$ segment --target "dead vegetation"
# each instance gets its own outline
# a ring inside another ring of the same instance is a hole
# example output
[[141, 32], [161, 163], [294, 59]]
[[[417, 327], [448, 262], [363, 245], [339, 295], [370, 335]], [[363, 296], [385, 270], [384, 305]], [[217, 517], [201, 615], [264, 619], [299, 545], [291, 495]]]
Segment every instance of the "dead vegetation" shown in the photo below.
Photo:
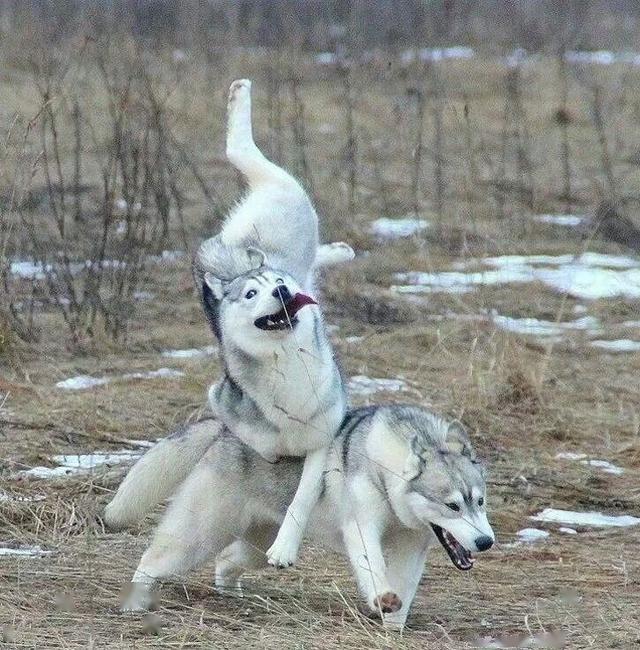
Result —
[[[515, 644], [537, 636], [568, 647], [627, 648], [638, 642], [638, 529], [586, 529], [571, 536], [548, 524], [549, 540], [513, 546], [517, 530], [538, 524], [527, 518], [546, 507], [638, 515], [640, 357], [636, 354], [607, 354], [590, 346], [583, 331], [568, 332], [558, 344], [498, 329], [491, 312], [563, 322], [578, 316], [580, 307], [599, 320], [603, 336], [635, 338], [639, 301], [621, 298], [587, 301], [556, 294], [540, 283], [478, 286], [468, 293], [397, 294], [389, 290], [398, 271], [451, 271], [470, 259], [505, 254], [577, 254], [583, 250], [627, 254], [634, 249], [638, 199], [637, 66], [568, 66], [555, 46], [541, 49], [537, 57], [509, 69], [502, 54], [484, 51], [467, 60], [403, 63], [396, 46], [363, 62], [345, 55], [338, 63], [319, 65], [308, 51], [195, 42], [175, 53], [173, 45], [150, 47], [124, 34], [109, 42], [68, 38], [55, 43], [25, 32], [21, 50], [9, 36], [0, 46], [3, 61], [0, 160], [0, 547], [40, 546], [43, 557], [0, 556], [0, 622], [6, 647], [435, 648], [476, 647], [483, 636]], [[326, 308], [346, 374], [404, 378], [410, 391], [372, 396], [372, 401], [412, 400], [460, 417], [474, 433], [475, 445], [489, 464], [490, 512], [500, 543], [467, 574], [458, 574], [436, 550], [404, 636], [389, 633], [360, 613], [352, 576], [343, 560], [309, 547], [295, 570], [251, 575], [245, 600], [224, 598], [213, 591], [211, 567], [163, 590], [161, 610], [147, 617], [122, 617], [116, 610], [120, 593], [146, 544], [153, 522], [117, 535], [104, 530], [98, 516], [124, 471], [120, 465], [48, 481], [25, 477], [20, 471], [39, 465], [53, 466], [53, 454], [136, 449], [131, 440], [155, 440], [198, 412], [218, 367], [214, 356], [180, 359], [161, 357], [162, 350], [201, 347], [213, 343], [192, 290], [188, 258], [200, 238], [213, 232], [241, 186], [223, 159], [224, 93], [230, 79], [244, 75], [257, 80], [256, 134], [266, 151], [301, 177], [316, 198], [326, 240], [344, 238], [359, 251], [350, 268], [328, 272], [321, 284]], [[54, 383], [75, 375], [114, 378], [163, 366], [185, 371], [183, 379], [118, 380], [86, 391], [62, 391]], [[373, 218], [417, 215], [431, 223], [426, 231], [400, 240], [379, 240], [369, 232]], [[563, 450], [622, 465], [622, 476], [554, 457]], [[536, 222], [533, 214], [585, 215], [587, 230]], [[15, 272], [17, 262], [30, 262], [39, 272], [35, 280]]]

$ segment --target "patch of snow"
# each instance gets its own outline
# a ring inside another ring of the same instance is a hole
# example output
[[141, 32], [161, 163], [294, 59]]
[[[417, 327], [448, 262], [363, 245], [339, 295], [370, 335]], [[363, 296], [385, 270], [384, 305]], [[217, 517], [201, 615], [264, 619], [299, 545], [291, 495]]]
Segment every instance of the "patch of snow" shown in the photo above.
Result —
[[25, 496], [6, 493], [7, 492], [0, 492], [0, 502], [39, 502], [45, 500], [47, 496], [43, 495]]
[[640, 320], [628, 320], [630, 321], [625, 321], [621, 323], [620, 322], [620, 327], [629, 328], [640, 328]]
[[535, 528], [525, 528], [517, 532], [517, 535], [520, 541], [527, 542], [533, 542], [548, 538], [550, 534], [548, 531], [543, 530]]
[[155, 298], [155, 294], [145, 291], [138, 291], [133, 293], [133, 297], [135, 301], [144, 301], [151, 300]]
[[141, 451], [122, 450], [113, 452], [106, 452], [98, 451], [87, 454], [69, 454], [55, 455], [50, 458], [59, 466], [52, 468], [40, 466], [18, 472], [18, 476], [49, 479], [82, 473], [104, 465], [109, 466], [125, 463], [135, 460], [141, 455]]
[[161, 369], [143, 372], [128, 373], [120, 376], [106, 377], [95, 377], [86, 375], [82, 375], [66, 379], [55, 384], [57, 388], [68, 390], [83, 390], [107, 384], [115, 380], [145, 379], [160, 378], [176, 378], [184, 376], [184, 372], [178, 370], [167, 368], [159, 368]]
[[409, 237], [418, 233], [429, 227], [429, 223], [425, 220], [407, 217], [403, 218], [394, 219], [383, 217], [372, 222], [370, 226], [370, 232], [381, 239], [393, 239]]
[[175, 378], [182, 377], [186, 374], [181, 371], [164, 367], [159, 369], [151, 371], [143, 372], [130, 373], [122, 375], [122, 379], [140, 379], [163, 378]]
[[443, 48], [414, 48], [403, 51], [400, 55], [400, 61], [402, 65], [407, 65], [417, 60], [421, 62], [438, 62], [446, 60], [459, 59], [469, 59], [474, 57], [475, 53], [471, 47], [458, 46]]
[[544, 214], [540, 215], [535, 215], [533, 219], [539, 222], [568, 227], [575, 227], [581, 224], [586, 218], [585, 216], [557, 214]]
[[582, 453], [566, 452], [558, 452], [555, 457], [556, 459], [573, 460], [581, 460], [587, 458], [587, 455]]
[[174, 62], [179, 63], [184, 61], [187, 60], [188, 56], [186, 52], [184, 50], [180, 49], [174, 49], [172, 52], [172, 58]]
[[87, 375], [80, 375], [60, 381], [55, 384], [56, 388], [68, 390], [83, 390], [106, 384], [111, 380], [105, 377], [94, 377]]
[[40, 557], [52, 554], [54, 551], [43, 550], [39, 545], [26, 547], [16, 548], [0, 547], [0, 556], [19, 556]]
[[581, 512], [562, 510], [551, 508], [546, 508], [541, 512], [529, 518], [533, 520], [556, 523], [561, 523], [581, 526], [600, 527], [627, 527], [640, 524], [640, 518], [628, 515], [607, 515], [597, 512]]
[[409, 388], [405, 381], [401, 379], [373, 378], [361, 375], [357, 375], [352, 377], [349, 381], [348, 390], [351, 394], [365, 396], [374, 394], [378, 392], [397, 392], [405, 390]]
[[577, 257], [569, 255], [556, 256], [542, 255], [527, 256], [511, 255], [472, 260], [457, 264], [458, 268], [468, 268], [478, 263], [495, 268], [485, 271], [449, 271], [429, 273], [419, 272], [397, 273], [395, 279], [409, 284], [390, 287], [398, 293], [426, 293], [436, 291], [461, 293], [480, 285], [496, 285], [541, 282], [555, 290], [578, 298], [589, 299], [616, 297], [640, 298], [640, 261], [629, 257], [592, 253], [586, 253]]
[[608, 65], [619, 63], [634, 65], [640, 65], [640, 54], [633, 52], [616, 52], [605, 50], [599, 50], [595, 51], [566, 51], [564, 57], [568, 63], [577, 64], [585, 64]]
[[534, 318], [515, 318], [494, 314], [492, 314], [492, 321], [500, 328], [510, 332], [540, 336], [557, 336], [571, 330], [582, 331], [597, 331], [599, 327], [599, 321], [593, 317], [584, 317], [568, 322], [556, 322], [536, 319]]
[[217, 347], [213, 346], [207, 346], [204, 348], [178, 349], [172, 350], [166, 350], [161, 353], [161, 357], [180, 359], [208, 356], [212, 355], [217, 351]]
[[567, 527], [561, 526], [563, 527], [559, 527], [558, 531], [562, 533], [572, 535], [576, 535], [577, 531], [573, 528]]
[[328, 66], [335, 65], [339, 63], [340, 59], [336, 53], [330, 52], [321, 52], [314, 55], [313, 58], [314, 63], [324, 66]]
[[640, 341], [638, 341], [627, 339], [619, 339], [615, 340], [596, 340], [591, 342], [592, 346], [611, 352], [635, 352], [640, 351]]
[[10, 263], [9, 270], [10, 273], [23, 279], [44, 279], [47, 273], [51, 272], [52, 268], [50, 265], [44, 265], [40, 262], [26, 261], [15, 261]]
[[347, 343], [353, 344], [358, 343], [364, 340], [364, 336], [349, 336], [344, 339]]
[[125, 439], [125, 442], [129, 443], [129, 444], [145, 448], [149, 448], [154, 446], [158, 441], [158, 439], [154, 440], [147, 440], [129, 439]]
[[570, 452], [561, 452], [555, 455], [556, 459], [579, 461], [581, 464], [598, 468], [607, 473], [616, 475], [620, 475], [624, 473], [624, 468], [613, 464], [606, 460], [588, 459], [586, 454]]

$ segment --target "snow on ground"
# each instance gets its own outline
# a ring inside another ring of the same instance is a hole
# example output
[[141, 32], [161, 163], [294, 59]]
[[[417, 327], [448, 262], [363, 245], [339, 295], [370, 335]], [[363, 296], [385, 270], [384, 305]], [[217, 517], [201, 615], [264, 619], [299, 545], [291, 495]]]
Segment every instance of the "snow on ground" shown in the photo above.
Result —
[[591, 346], [596, 347], [611, 352], [635, 352], [640, 351], [640, 341], [628, 339], [619, 339], [615, 340], [595, 340], [591, 342]]
[[560, 452], [554, 457], [558, 459], [578, 461], [582, 464], [598, 468], [604, 472], [616, 475], [620, 475], [624, 473], [624, 468], [613, 464], [609, 461], [596, 459], [588, 459], [586, 454], [570, 452]]
[[518, 539], [523, 542], [533, 542], [548, 538], [551, 534], [549, 532], [541, 529], [535, 528], [525, 528], [517, 532]]
[[558, 528], [558, 531], [564, 534], [575, 535], [577, 534], [577, 530], [573, 528], [562, 526]]
[[199, 357], [214, 355], [218, 348], [214, 346], [207, 346], [203, 348], [180, 349], [170, 350], [166, 350], [161, 353], [161, 356], [168, 358], [181, 359]]
[[60, 381], [55, 384], [56, 388], [68, 390], [83, 390], [107, 384], [113, 381], [122, 380], [141, 379], [164, 378], [174, 378], [183, 377], [185, 373], [181, 371], [169, 368], [161, 368], [157, 370], [142, 372], [128, 373], [120, 376], [106, 377], [95, 377], [87, 375], [81, 375], [73, 377]]
[[86, 454], [72, 454], [54, 455], [50, 459], [58, 465], [52, 468], [41, 466], [34, 467], [30, 469], [21, 471], [17, 474], [22, 477], [28, 477], [44, 479], [49, 479], [83, 473], [102, 466], [111, 466], [134, 461], [141, 455], [142, 451], [134, 450], [122, 450], [109, 452], [98, 451]]
[[570, 51], [565, 52], [564, 58], [568, 63], [577, 64], [586, 64], [609, 65], [620, 63], [629, 64], [637, 66], [640, 65], [640, 54], [635, 52], [616, 52], [607, 50], [587, 51]]
[[[47, 274], [55, 273], [57, 265], [29, 260], [15, 260], [10, 263], [9, 268], [10, 274], [23, 279], [34, 280], [41, 280], [46, 278]], [[163, 250], [159, 255], [149, 255], [146, 259], [149, 264], [170, 264], [175, 263], [181, 259], [186, 254], [182, 251]], [[99, 262], [92, 260], [85, 260], [87, 261], [70, 262], [69, 266], [69, 270], [73, 276], [78, 275], [84, 271], [96, 266]], [[99, 263], [103, 269], [112, 269], [123, 268], [127, 265], [123, 260], [112, 260], [106, 259]]]
[[39, 546], [29, 546], [18, 548], [0, 547], [0, 556], [18, 556], [39, 557], [49, 555], [54, 551], [44, 550]]
[[493, 268], [489, 270], [473, 271], [461, 270], [438, 272], [413, 272], [396, 274], [394, 279], [405, 284], [391, 286], [392, 290], [401, 293], [428, 293], [436, 291], [455, 293], [468, 292], [481, 285], [499, 285], [541, 282], [557, 292], [584, 299], [593, 299], [617, 297], [640, 298], [640, 261], [629, 257], [588, 252], [576, 257], [569, 255], [552, 256], [548, 255], [510, 255], [468, 260], [457, 264], [456, 269], [468, 269], [478, 265]]
[[367, 396], [372, 395], [378, 392], [397, 392], [407, 390], [410, 388], [403, 379], [373, 378], [361, 375], [351, 377], [349, 381], [348, 386], [348, 391], [353, 395]]
[[599, 332], [599, 321], [593, 317], [584, 317], [568, 322], [558, 322], [541, 320], [534, 318], [515, 318], [504, 316], [498, 314], [494, 314], [490, 317], [495, 325], [504, 330], [516, 333], [546, 337], [553, 336], [559, 336], [569, 331], [586, 331], [592, 333]]
[[429, 223], [425, 220], [407, 217], [394, 219], [388, 218], [380, 218], [372, 222], [370, 226], [370, 232], [380, 239], [393, 239], [409, 237], [418, 233], [429, 227]]
[[558, 214], [543, 214], [539, 215], [534, 215], [533, 219], [539, 222], [568, 227], [575, 227], [579, 225], [587, 219], [586, 216]]
[[562, 510], [551, 508], [546, 508], [541, 512], [529, 518], [536, 521], [568, 524], [573, 525], [591, 527], [626, 527], [640, 524], [640, 518], [628, 515], [607, 515], [597, 512], [581, 512]]
[[37, 502], [42, 501], [46, 499], [46, 495], [41, 495], [27, 496], [11, 494], [4, 492], [0, 492], [0, 502]]
[[415, 61], [426, 62], [438, 62], [446, 60], [459, 59], [469, 59], [474, 57], [475, 53], [473, 49], [469, 47], [459, 46], [454, 46], [443, 48], [414, 48], [403, 51], [400, 55], [400, 61], [403, 65], [407, 65]]

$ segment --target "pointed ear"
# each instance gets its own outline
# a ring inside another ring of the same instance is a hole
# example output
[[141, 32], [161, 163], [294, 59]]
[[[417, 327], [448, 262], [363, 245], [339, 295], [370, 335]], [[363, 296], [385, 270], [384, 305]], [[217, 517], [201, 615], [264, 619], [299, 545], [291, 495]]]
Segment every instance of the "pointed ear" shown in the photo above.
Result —
[[403, 470], [403, 476], [407, 481], [417, 477], [421, 473], [425, 466], [426, 462], [427, 451], [423, 449], [417, 437], [414, 437], [408, 445], [409, 449]]
[[258, 248], [253, 247], [249, 247], [246, 251], [248, 259], [252, 269], [257, 269], [262, 266], [266, 265], [266, 254]]
[[222, 281], [211, 273], [207, 271], [204, 275], [204, 281], [209, 288], [213, 294], [214, 298], [218, 301], [222, 299], [223, 295], [223, 290]]
[[449, 451], [453, 453], [458, 453], [467, 456], [473, 461], [475, 461], [475, 453], [471, 445], [469, 436], [463, 424], [458, 420], [453, 420], [449, 425], [446, 438], [446, 443]]

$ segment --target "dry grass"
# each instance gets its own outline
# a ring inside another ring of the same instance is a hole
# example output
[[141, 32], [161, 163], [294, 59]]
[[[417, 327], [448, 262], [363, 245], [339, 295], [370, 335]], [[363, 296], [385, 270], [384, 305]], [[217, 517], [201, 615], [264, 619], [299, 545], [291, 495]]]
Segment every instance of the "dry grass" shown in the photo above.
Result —
[[[15, 479], [18, 469], [49, 463], [53, 453], [122, 449], [128, 439], [156, 439], [201, 409], [206, 388], [219, 371], [215, 359], [179, 360], [160, 358], [160, 349], [205, 346], [211, 339], [191, 289], [188, 260], [152, 270], [140, 286], [156, 297], [139, 305], [125, 347], [97, 335], [79, 351], [68, 343], [58, 312], [47, 307], [38, 313], [40, 342], [0, 348], [0, 475], [4, 491], [42, 501], [0, 501], [0, 533], [2, 544], [37, 544], [54, 553], [42, 558], [0, 557], [0, 619], [7, 648], [147, 647], [286, 648], [463, 648], [481, 636], [532, 635], [556, 631], [564, 635], [567, 647], [627, 648], [640, 640], [638, 529], [582, 530], [575, 536], [559, 534], [555, 525], [549, 541], [511, 547], [516, 531], [529, 525], [528, 516], [547, 506], [638, 514], [640, 357], [636, 354], [605, 355], [589, 347], [585, 336], [577, 332], [551, 350], [528, 338], [501, 333], [485, 321], [440, 317], [450, 311], [469, 316], [491, 307], [509, 315], [567, 319], [577, 301], [556, 296], [540, 285], [481, 288], [467, 295], [436, 294], [414, 301], [389, 292], [394, 271], [449, 269], [453, 259], [503, 253], [564, 253], [582, 250], [581, 235], [530, 221], [529, 197], [514, 174], [515, 140], [504, 141], [504, 68], [489, 58], [442, 66], [444, 191], [438, 210], [431, 190], [433, 142], [425, 143], [419, 200], [422, 214], [440, 224], [423, 237], [380, 246], [367, 232], [368, 221], [379, 215], [399, 215], [413, 209], [411, 143], [415, 143], [414, 113], [406, 88], [429, 85], [433, 69], [359, 68], [351, 77], [357, 145], [355, 182], [341, 146], [349, 141], [343, 103], [345, 82], [333, 72], [303, 66], [297, 92], [304, 104], [306, 135], [304, 152], [293, 128], [276, 131], [269, 111], [279, 102], [285, 125], [298, 114], [283, 81], [274, 100], [264, 89], [274, 61], [244, 55], [226, 60], [227, 69], [210, 71], [195, 58], [174, 78], [170, 66], [154, 69], [158, 86], [172, 89], [167, 99], [173, 127], [223, 208], [237, 192], [236, 180], [222, 160], [224, 88], [232, 77], [248, 75], [258, 79], [257, 132], [265, 143], [278, 140], [283, 162], [298, 171], [307, 165], [328, 237], [347, 239], [368, 255], [326, 278], [324, 291], [329, 321], [340, 326], [334, 340], [348, 374], [404, 377], [413, 389], [409, 395], [385, 395], [375, 399], [410, 399], [462, 417], [474, 433], [474, 443], [490, 466], [490, 515], [500, 542], [467, 574], [456, 573], [440, 552], [435, 551], [404, 636], [386, 632], [359, 613], [352, 576], [342, 560], [308, 547], [299, 566], [287, 572], [263, 572], [249, 577], [245, 600], [227, 599], [213, 592], [211, 567], [163, 590], [160, 610], [153, 617], [121, 616], [116, 609], [120, 594], [149, 538], [151, 522], [130, 533], [105, 533], [97, 517], [122, 475], [117, 468], [51, 481]], [[564, 204], [557, 113], [561, 97], [548, 60], [523, 70], [522, 99], [531, 141], [526, 155], [533, 159], [533, 211], [554, 211]], [[597, 79], [608, 91], [608, 116], [618, 190], [629, 198], [639, 192], [636, 163], [628, 162], [636, 147], [636, 70], [597, 70]], [[593, 212], [597, 199], [594, 188], [604, 176], [590, 115], [589, 90], [573, 78], [568, 106], [575, 211]], [[54, 382], [76, 374], [113, 375], [163, 366], [185, 369], [185, 379], [120, 382], [78, 393], [55, 390]], [[0, 118], [8, 125], [14, 114], [32, 115], [38, 99], [25, 75], [3, 77]], [[216, 213], [204, 214], [193, 177], [184, 187], [186, 202], [184, 221], [190, 246], [217, 226]], [[638, 302], [605, 300], [589, 303], [589, 309], [612, 334], [637, 313]], [[619, 477], [554, 457], [561, 450], [579, 451], [623, 465], [626, 473]], [[92, 95], [93, 79], [88, 71], [83, 79], [90, 115], [100, 116], [100, 95]], [[8, 254], [28, 254], [28, 242], [16, 230]], [[464, 128], [464, 102], [469, 102], [473, 151], [470, 158]], [[619, 253], [617, 246], [595, 239], [590, 249]], [[426, 111], [424, 139], [432, 138], [431, 109]], [[500, 175], [501, 152], [507, 150], [506, 179]], [[177, 222], [167, 244], [181, 241]], [[46, 205], [34, 213], [46, 223]], [[352, 344], [344, 340], [353, 334], [365, 338]]]

